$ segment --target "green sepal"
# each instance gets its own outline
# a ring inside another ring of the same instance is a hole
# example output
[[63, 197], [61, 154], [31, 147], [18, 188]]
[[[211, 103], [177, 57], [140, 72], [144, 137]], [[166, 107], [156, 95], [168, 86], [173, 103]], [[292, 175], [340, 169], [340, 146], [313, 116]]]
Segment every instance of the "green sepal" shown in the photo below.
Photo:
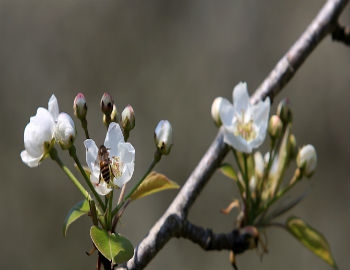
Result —
[[132, 194], [130, 197], [131, 200], [139, 199], [157, 192], [170, 189], [178, 189], [180, 186], [175, 182], [171, 180], [164, 175], [153, 171], [147, 176]]
[[82, 216], [89, 213], [90, 209], [89, 203], [88, 200], [84, 199], [73, 206], [68, 213], [65, 219], [63, 227], [63, 235], [66, 236], [68, 228], [72, 223]]
[[334, 269], [338, 269], [335, 261], [333, 257], [328, 243], [325, 237], [319, 232], [313, 228], [301, 219], [296, 217], [290, 217], [286, 223], [286, 229], [298, 240], [307, 248], [327, 263]]
[[125, 262], [132, 258], [134, 253], [134, 248], [130, 241], [126, 238], [118, 234], [110, 233], [104, 230], [99, 228], [96, 226], [92, 226], [90, 230], [90, 236], [95, 246], [104, 257], [111, 261], [113, 265], [116, 264], [120, 264]]

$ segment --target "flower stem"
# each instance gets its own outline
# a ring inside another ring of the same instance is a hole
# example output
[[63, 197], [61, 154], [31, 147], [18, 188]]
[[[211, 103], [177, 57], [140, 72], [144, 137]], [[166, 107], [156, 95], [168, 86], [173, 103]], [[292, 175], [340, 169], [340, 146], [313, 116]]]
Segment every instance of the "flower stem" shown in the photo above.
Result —
[[112, 212], [112, 216], [115, 216], [116, 214], [123, 205], [132, 195], [134, 193], [144, 180], [150, 173], [155, 166], [160, 160], [161, 159], [161, 155], [157, 148], [156, 154], [155, 152], [154, 158], [148, 169], [141, 179], [139, 181], [126, 196], [116, 207]]
[[76, 153], [76, 149], [74, 145], [72, 145], [69, 149], [69, 153], [77, 165], [77, 166], [79, 170], [83, 176], [86, 183], [87, 184], [94, 195], [100, 206], [104, 211], [106, 207], [105, 205], [96, 191], [91, 182], [88, 176], [82, 166], [78, 158]]
[[[241, 163], [236, 150], [234, 149], [232, 149], [238, 168], [242, 175], [245, 188], [245, 197], [244, 194], [241, 194], [245, 204], [245, 212], [246, 214], [250, 212], [251, 198], [249, 184], [248, 173], [247, 156], [244, 152], [243, 155], [243, 160], [244, 158], [243, 164], [243, 168]], [[247, 214], [246, 217], [247, 219]]]
[[113, 190], [109, 193], [108, 193], [106, 197], [108, 198], [108, 205], [106, 211], [107, 211], [106, 216], [106, 222], [108, 230], [111, 230], [112, 222], [112, 216], [113, 200]]
[[65, 166], [59, 157], [56, 149], [54, 148], [52, 148], [49, 153], [52, 160], [56, 161], [57, 163], [68, 177], [72, 182], [78, 189], [82, 194], [85, 199], [89, 201], [91, 198], [89, 194], [86, 189], [82, 186], [78, 180], [69, 169], [67, 166]]
[[263, 216], [268, 211], [269, 207], [270, 207], [276, 202], [293, 187], [302, 177], [302, 176], [299, 169], [296, 169], [292, 178], [289, 185], [284, 189], [279, 191], [267, 204], [258, 214], [258, 215], [262, 214]]
[[243, 176], [246, 188], [246, 197], [247, 205], [246, 205], [248, 216], [248, 224], [249, 224], [251, 220], [250, 217], [251, 216], [253, 215], [251, 207], [252, 205], [252, 200], [250, 191], [249, 178], [248, 170], [248, 166], [247, 162], [248, 156], [246, 153], [243, 153], [244, 167], [244, 169]]
[[86, 139], [89, 139], [89, 135], [87, 125], [87, 121], [84, 117], [84, 119], [81, 119], [81, 124], [83, 128], [85, 133]]

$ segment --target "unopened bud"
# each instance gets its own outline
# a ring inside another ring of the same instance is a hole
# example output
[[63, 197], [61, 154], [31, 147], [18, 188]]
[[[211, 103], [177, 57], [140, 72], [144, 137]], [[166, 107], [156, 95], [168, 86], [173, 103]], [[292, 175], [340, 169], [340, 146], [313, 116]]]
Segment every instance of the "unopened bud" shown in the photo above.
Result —
[[304, 146], [299, 150], [296, 161], [298, 167], [301, 171], [302, 175], [306, 176], [307, 177], [311, 177], [315, 171], [317, 164], [317, 156], [315, 148], [311, 144]]
[[292, 121], [292, 113], [290, 107], [290, 105], [288, 99], [284, 99], [278, 104], [277, 111], [277, 115], [278, 115], [284, 124], [288, 123]]
[[290, 159], [294, 159], [297, 155], [298, 152], [296, 139], [294, 135], [292, 133], [289, 137], [288, 143], [289, 155]]
[[225, 99], [221, 97], [216, 97], [212, 104], [211, 111], [211, 115], [213, 120], [215, 124], [219, 127], [223, 124], [222, 123], [220, 115], [220, 109], [221, 105], [224, 101]]
[[123, 129], [129, 131], [133, 129], [135, 125], [135, 118], [134, 111], [131, 105], [127, 105], [124, 109], [121, 116], [122, 119], [121, 122]]
[[255, 152], [254, 156], [255, 170], [255, 174], [259, 180], [263, 178], [264, 174], [265, 166], [264, 159], [261, 152], [257, 151], [258, 152]]
[[161, 154], [165, 155], [169, 154], [170, 151], [173, 144], [173, 140], [172, 127], [169, 121], [165, 120], [161, 120], [156, 127], [154, 133], [154, 138], [157, 149], [159, 150]]
[[114, 102], [110, 94], [109, 94], [105, 92], [102, 97], [101, 99], [100, 106], [103, 113], [109, 117], [110, 117], [111, 114], [113, 110], [113, 106]]
[[87, 110], [87, 105], [86, 100], [83, 94], [82, 93], [78, 93], [75, 98], [74, 101], [73, 106], [74, 114], [77, 118], [81, 120], [86, 118]]
[[279, 116], [275, 115], [272, 115], [269, 122], [268, 131], [271, 138], [275, 139], [281, 136], [283, 128], [283, 124]]
[[76, 134], [75, 124], [74, 123], [71, 117], [66, 113], [63, 112], [58, 115], [56, 126], [55, 124], [54, 136], [56, 140], [60, 145], [62, 149], [66, 149], [70, 148], [73, 144]]
[[112, 122], [116, 122], [117, 123], [119, 122], [118, 117], [119, 117], [116, 105], [114, 104], [113, 103], [113, 108], [112, 112], [110, 116]]

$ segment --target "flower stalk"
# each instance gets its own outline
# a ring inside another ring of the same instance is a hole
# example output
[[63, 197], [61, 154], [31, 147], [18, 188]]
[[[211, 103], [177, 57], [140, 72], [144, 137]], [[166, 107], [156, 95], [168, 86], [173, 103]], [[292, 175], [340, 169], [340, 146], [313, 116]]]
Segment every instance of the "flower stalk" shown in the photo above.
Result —
[[105, 207], [105, 206], [100, 196], [99, 196], [85, 171], [81, 164], [79, 159], [78, 158], [76, 153], [76, 149], [74, 145], [72, 145], [69, 149], [69, 153], [75, 162], [85, 181], [94, 195], [94, 196], [98, 202], [99, 205], [104, 211]]
[[[117, 213], [122, 207], [129, 199], [132, 195], [146, 178], [151, 172], [155, 166], [160, 160], [160, 156], [156, 154], [155, 153], [155, 157], [149, 166], [147, 170], [143, 176], [139, 181], [126, 196], [122, 199], [120, 203], [119, 202], [115, 208], [114, 208], [112, 212], [112, 216], [115, 216]], [[157, 149], [156, 153], [159, 152]]]
[[69, 169], [61, 160], [58, 155], [57, 151], [54, 147], [50, 150], [49, 154], [52, 160], [54, 160], [64, 172], [68, 177], [81, 193], [86, 200], [91, 200], [91, 198], [89, 194], [85, 188], [83, 187], [79, 181]]

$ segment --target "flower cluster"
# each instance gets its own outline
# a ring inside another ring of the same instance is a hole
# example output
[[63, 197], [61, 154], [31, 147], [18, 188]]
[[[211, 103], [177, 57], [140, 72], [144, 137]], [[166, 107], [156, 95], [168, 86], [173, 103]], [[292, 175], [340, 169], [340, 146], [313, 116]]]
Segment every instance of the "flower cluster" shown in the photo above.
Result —
[[[234, 206], [240, 208], [240, 213], [235, 220], [238, 228], [245, 228], [253, 226], [259, 228], [271, 225], [273, 220], [289, 210], [295, 205], [300, 202], [303, 196], [298, 197], [285, 205], [281, 205], [273, 210], [270, 209], [278, 201], [304, 177], [312, 177], [317, 165], [317, 157], [315, 148], [311, 145], [304, 146], [297, 150], [296, 140], [291, 131], [292, 121], [292, 114], [287, 100], [282, 100], [278, 106], [276, 114], [269, 118], [270, 106], [269, 98], [251, 105], [246, 83], [240, 83], [233, 88], [233, 103], [224, 98], [219, 97], [214, 100], [211, 110], [212, 117], [216, 125], [220, 127], [223, 135], [223, 141], [229, 146], [233, 153], [236, 162], [236, 166], [227, 163], [221, 164], [220, 169], [227, 176], [235, 180], [241, 195], [241, 202], [235, 200], [221, 212], [228, 214]], [[253, 151], [263, 144], [267, 133], [271, 139], [269, 151], [264, 155], [259, 151]], [[285, 171], [292, 161], [296, 164], [294, 174], [289, 180], [285, 180]], [[292, 223], [301, 221], [294, 218], [279, 226], [281, 226], [292, 232]], [[258, 233], [250, 234], [256, 241], [250, 248], [256, 248]], [[231, 263], [235, 265], [234, 259]]]
[[21, 152], [22, 161], [30, 167], [37, 167], [41, 161], [49, 152], [55, 141], [60, 144], [62, 148], [66, 149], [71, 146], [75, 138], [76, 132], [74, 123], [71, 117], [65, 113], [59, 113], [58, 103], [56, 97], [52, 95], [48, 103], [48, 109], [42, 108], [43, 107], [38, 108], [36, 115], [30, 118], [30, 121], [25, 128], [24, 133], [24, 142], [25, 150]]
[[[153, 193], [168, 189], [175, 189], [180, 187], [164, 175], [151, 171], [164, 155], [168, 155], [172, 146], [172, 128], [169, 122], [165, 120], [160, 121], [154, 132], [155, 151], [152, 163], [142, 178], [134, 185], [129, 193], [125, 194], [126, 185], [131, 179], [134, 172], [135, 150], [131, 143], [127, 142], [130, 132], [135, 126], [135, 118], [134, 111], [131, 105], [127, 105], [119, 116], [117, 107], [112, 98], [107, 92], [103, 94], [100, 105], [103, 116], [103, 122], [108, 130], [103, 144], [99, 148], [94, 140], [90, 138], [88, 130], [87, 113], [87, 103], [83, 93], [78, 93], [74, 100], [73, 105], [74, 114], [80, 121], [86, 137], [84, 144], [86, 151], [86, 161], [88, 169], [82, 166], [76, 152], [74, 141], [76, 134], [75, 124], [69, 114], [59, 111], [58, 103], [56, 97], [52, 95], [48, 104], [48, 109], [40, 107], [25, 128], [24, 133], [24, 143], [25, 149], [20, 154], [23, 162], [30, 167], [37, 167], [45, 157], [50, 156], [63, 170], [83, 196], [84, 200], [75, 205], [69, 212], [64, 223], [64, 235], [72, 222], [82, 215], [90, 215], [93, 225], [90, 230], [90, 236], [94, 245], [99, 252], [98, 269], [100, 269], [101, 263], [112, 265], [123, 263], [133, 256], [134, 249], [130, 241], [115, 232], [118, 221], [131, 201], [147, 196]], [[93, 196], [85, 188], [59, 157], [55, 145], [59, 144], [62, 150], [67, 150], [78, 168]], [[120, 189], [118, 204], [113, 207], [113, 192]], [[100, 197], [104, 195], [104, 200]]]

